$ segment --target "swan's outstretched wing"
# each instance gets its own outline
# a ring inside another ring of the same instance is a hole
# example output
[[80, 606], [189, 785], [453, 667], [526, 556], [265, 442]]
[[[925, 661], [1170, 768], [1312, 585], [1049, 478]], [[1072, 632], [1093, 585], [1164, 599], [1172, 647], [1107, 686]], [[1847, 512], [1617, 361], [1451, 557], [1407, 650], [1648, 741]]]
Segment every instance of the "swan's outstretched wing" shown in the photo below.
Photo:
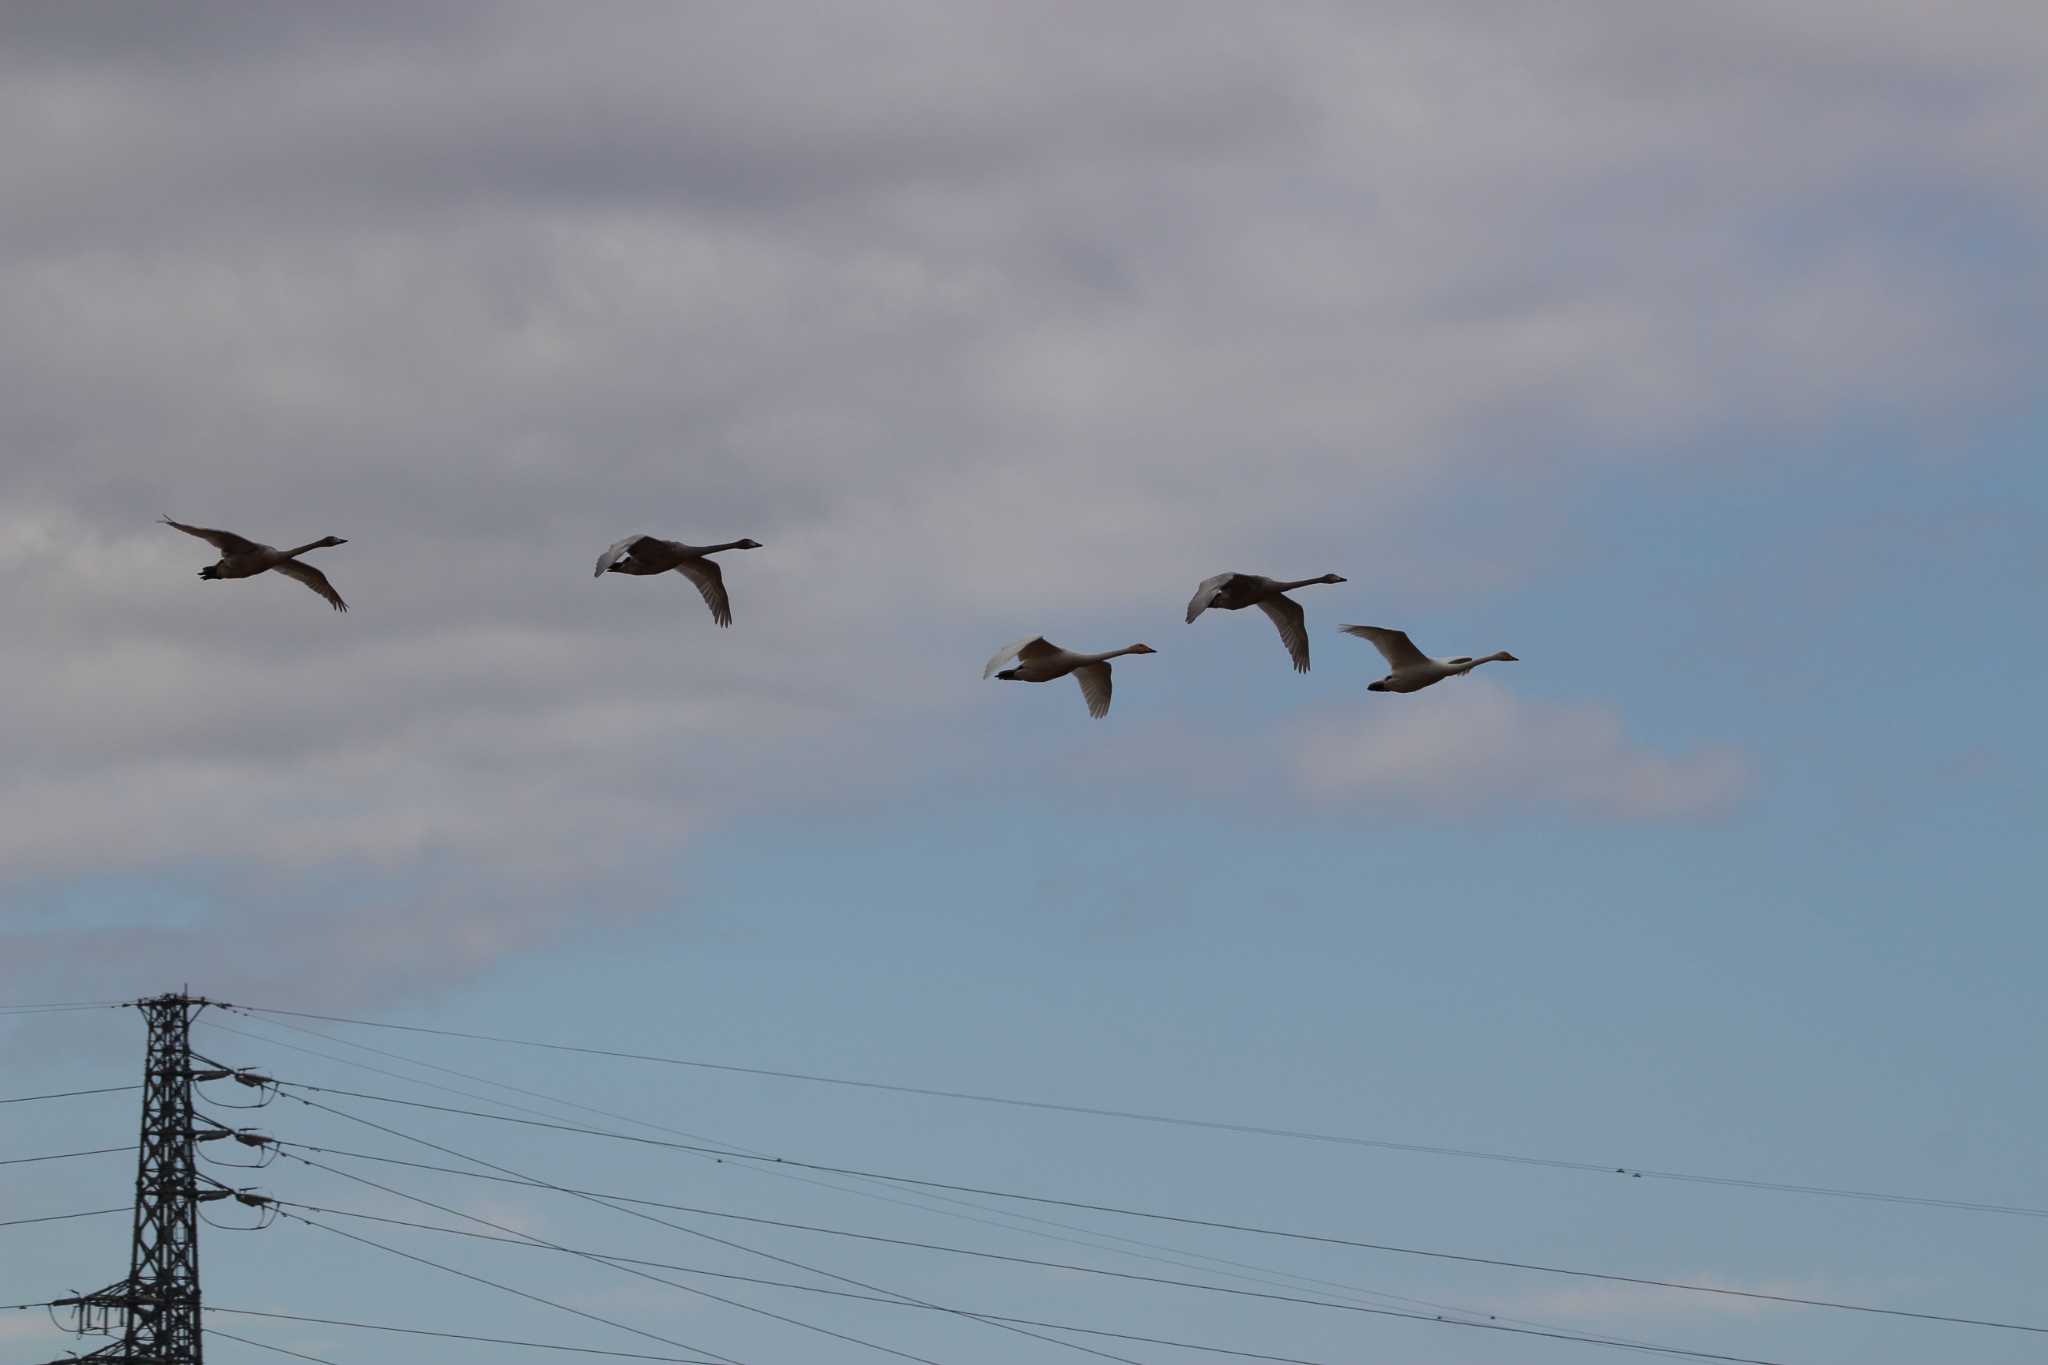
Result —
[[707, 558], [693, 558], [684, 560], [676, 566], [676, 572], [686, 577], [697, 587], [715, 622], [721, 627], [729, 627], [733, 619], [719, 564]]
[[1204, 579], [1187, 605], [1186, 622], [1191, 623], [1214, 602], [1217, 597], [1238, 575], [1232, 571]]
[[601, 577], [614, 565], [626, 556], [639, 541], [648, 538], [642, 535], [633, 535], [619, 541], [608, 548], [598, 559], [594, 576]]
[[274, 567], [277, 571], [303, 584], [325, 598], [336, 611], [347, 612], [348, 606], [320, 570], [299, 560], [288, 560]]
[[1310, 670], [1309, 642], [1305, 625], [1305, 615], [1302, 606], [1282, 594], [1262, 600], [1258, 606], [1274, 623], [1297, 672], [1305, 673]]
[[1407, 634], [1400, 630], [1370, 626], [1347, 625], [1339, 627], [1343, 632], [1368, 640], [1381, 654], [1391, 669], [1400, 669], [1425, 664], [1430, 661], [1414, 644]]
[[1004, 664], [1014, 658], [1029, 660], [1060, 652], [1042, 636], [1034, 636], [1006, 645], [992, 656], [984, 670], [983, 679], [990, 677]]
[[1098, 662], [1081, 666], [1074, 670], [1073, 674], [1082, 692], [1091, 716], [1097, 718], [1105, 717], [1110, 708], [1113, 688], [1111, 668], [1107, 662]]
[[163, 515], [162, 522], [187, 534], [206, 540], [225, 555], [237, 555], [260, 549], [257, 544], [231, 532], [197, 527], [177, 522]]

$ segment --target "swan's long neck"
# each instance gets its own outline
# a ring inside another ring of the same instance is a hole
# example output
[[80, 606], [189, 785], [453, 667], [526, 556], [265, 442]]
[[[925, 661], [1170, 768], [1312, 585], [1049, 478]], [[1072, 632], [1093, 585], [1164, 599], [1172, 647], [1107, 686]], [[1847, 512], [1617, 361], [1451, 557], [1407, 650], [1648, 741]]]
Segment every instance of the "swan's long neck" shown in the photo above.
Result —
[[325, 548], [325, 540], [320, 540], [292, 549], [281, 552], [281, 560], [292, 560], [315, 548]]
[[735, 541], [703, 547], [698, 554], [709, 554], [742, 548], [743, 542]]
[[1478, 663], [1505, 661], [1515, 661], [1515, 656], [1505, 651], [1500, 651], [1489, 655], [1477, 661]]
[[1101, 662], [1145, 651], [1146, 647], [1142, 645], [1134, 645], [1092, 656], [1096, 661]]
[[1292, 581], [1284, 581], [1277, 584], [1277, 591], [1286, 592], [1310, 586], [1321, 585], [1328, 582], [1327, 577], [1320, 576], [1307, 579]]

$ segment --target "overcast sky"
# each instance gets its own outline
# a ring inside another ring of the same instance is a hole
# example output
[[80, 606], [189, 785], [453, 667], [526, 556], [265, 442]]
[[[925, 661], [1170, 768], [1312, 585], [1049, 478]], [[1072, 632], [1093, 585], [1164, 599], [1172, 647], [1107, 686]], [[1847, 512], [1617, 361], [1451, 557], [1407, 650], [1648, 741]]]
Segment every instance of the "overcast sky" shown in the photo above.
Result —
[[[2045, 1207], [2039, 1026], [2044, 515], [2048, 11], [2030, 0], [1505, 4], [304, 4], [10, 0], [0, 11], [0, 623], [0, 1004], [126, 997], [183, 984], [228, 999], [1219, 1118]], [[2039, 1290], [2025, 1224], [1636, 1192], [1611, 1208], [1567, 1184], [1370, 1156], [1208, 1151], [946, 1111], [789, 1114], [790, 1094], [731, 1090], [736, 1135], [780, 1151], [837, 1127], [860, 1154], [979, 1181], [1121, 1192], [1142, 1168], [1162, 1204], [1349, 1230], [1397, 1205], [1414, 1241], [2012, 1316]], [[1425, 1267], [1401, 1291], [1778, 1360], [2016, 1360], [2026, 1344], [1611, 1297], [1542, 1296]], [[1355, 1323], [1325, 1337], [1227, 1310], [1201, 1326], [1252, 1350], [1459, 1362], [1582, 1359], [1588, 1350]], [[140, 1055], [132, 1018], [0, 1020], [11, 1093], [129, 1077]], [[682, 579], [590, 578], [597, 552], [632, 532], [765, 546], [725, 557], [736, 624], [720, 632]], [[1350, 581], [1303, 591], [1317, 667], [1299, 678], [1255, 612], [1180, 619], [1197, 581], [1228, 569]], [[993, 648], [1038, 631], [1075, 648], [1156, 647], [1117, 665], [1114, 713], [1092, 723], [1075, 688], [982, 682]], [[344, 617], [283, 577], [202, 584], [210, 548], [155, 523], [160, 513], [281, 545], [346, 536], [313, 556], [352, 606]], [[1364, 693], [1383, 667], [1349, 621], [1405, 627], [1433, 654], [1512, 651], [1522, 659], [1408, 698]], [[111, 1223], [60, 1235], [61, 1276], [0, 1241], [7, 1300], [117, 1279], [125, 1253]], [[698, 1339], [745, 1360], [879, 1358], [747, 1321], [700, 1317]], [[452, 1064], [561, 1092], [587, 1080], [484, 1051]], [[250, 1332], [341, 1359], [442, 1360], [380, 1343]], [[58, 1151], [76, 1114], [0, 1123], [0, 1147]], [[377, 1317], [368, 1281], [321, 1301], [280, 1278], [275, 1302]], [[688, 1098], [638, 1092], [592, 1101], [690, 1127]], [[948, 1361], [1045, 1359], [1040, 1344], [966, 1336]], [[927, 1354], [939, 1329], [830, 1308]], [[86, 1173], [65, 1169], [46, 1211], [95, 1206]], [[649, 1299], [636, 1323], [696, 1317]], [[128, 1098], [91, 1121], [129, 1131]]]

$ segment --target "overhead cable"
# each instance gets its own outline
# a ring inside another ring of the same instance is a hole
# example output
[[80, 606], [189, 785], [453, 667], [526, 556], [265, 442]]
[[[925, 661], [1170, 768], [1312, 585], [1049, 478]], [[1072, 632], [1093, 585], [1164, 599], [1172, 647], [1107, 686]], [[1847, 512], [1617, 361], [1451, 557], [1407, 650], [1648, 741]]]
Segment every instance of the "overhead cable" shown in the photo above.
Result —
[[0, 1098], [0, 1104], [11, 1104], [92, 1095], [112, 1093], [141, 1089], [138, 1083], [105, 1087]]
[[[786, 1168], [735, 1161], [733, 1166], [762, 1175], [1069, 1245], [1273, 1287], [1296, 1288], [1304, 1285], [1350, 1297], [1406, 1303], [1481, 1318], [1491, 1318], [1547, 1328], [1551, 1323], [1476, 1310], [1450, 1303], [1356, 1286], [1063, 1222], [937, 1192], [909, 1190], [870, 1177], [851, 1177], [851, 1185]], [[768, 1164], [770, 1155], [673, 1126], [601, 1108], [325, 1034], [280, 1020], [265, 1018], [263, 1024], [626, 1123], [735, 1149]], [[197, 1021], [205, 1026], [356, 1068], [459, 1094], [525, 1113], [548, 1116], [545, 1111], [463, 1091], [226, 1025], [210, 1018]], [[509, 1179], [470, 1171], [453, 1171], [472, 1178]], [[400, 1161], [420, 1169], [450, 1171], [454, 1169]], [[339, 1152], [372, 1160], [394, 1160]]]
[[547, 1121], [534, 1120], [291, 1082], [279, 1082], [284, 1086], [523, 1125], [529, 1125], [645, 1145], [690, 1151], [728, 1159], [761, 1160], [844, 1175], [856, 1175], [921, 1187], [958, 1191], [983, 1196], [1289, 1240], [1624, 1283], [1730, 1297], [2031, 1332], [2048, 1332], [2048, 1327], [1864, 1305], [1558, 1267], [1545, 1264], [1422, 1249], [1109, 1205], [801, 1161], [790, 1158], [765, 1157]]
[[[1697, 1350], [1595, 1335], [1523, 1326], [1513, 1326], [1496, 1321], [1481, 1321], [1471, 1318], [1438, 1314], [1434, 1315], [1361, 1305], [1356, 1310], [1378, 1316], [1392, 1317], [1412, 1321], [1429, 1322], [1447, 1326], [1465, 1326], [1559, 1340], [1568, 1340], [1583, 1344], [1591, 1344], [1708, 1361], [1739, 1361], [1746, 1365], [1776, 1365], [1776, 1363], [1723, 1355]], [[450, 1154], [466, 1160], [514, 1175], [518, 1173], [471, 1156], [384, 1126], [327, 1105], [294, 1096], [287, 1096], [298, 1099], [300, 1103], [334, 1114]], [[526, 1245], [550, 1245], [529, 1234], [493, 1223], [486, 1219], [409, 1195], [378, 1183], [351, 1176], [350, 1178], [386, 1192], [408, 1198], [461, 1218], [512, 1233]], [[941, 1308], [936, 1311], [956, 1312], [960, 1315], [1023, 1326], [1060, 1328], [1058, 1324], [1046, 1324], [1027, 1319], [1010, 1318], [992, 1314], [975, 1313], [962, 1310]], [[555, 1249], [596, 1259], [604, 1263], [625, 1269], [628, 1258], [605, 1257], [595, 1253], [579, 1253], [557, 1246]], [[1251, 1354], [1253, 1358], [1273, 1360], [1289, 1360], [1285, 1357], [1266, 1356], [1207, 1347], [1191, 1347], [1191, 1349], [1211, 1350], [1217, 1353], [1241, 1355]], [[1102, 1330], [1073, 1327], [1068, 1329], [1081, 1333], [1115, 1338], [1125, 1335]], [[1150, 1338], [1132, 1337], [1128, 1339], [1171, 1345], [1187, 1346], [1187, 1343], [1159, 1342]], [[533, 1182], [527, 1177], [529, 1183], [538, 1183], [565, 1193], [571, 1192], [563, 1187], [550, 1185], [546, 1182]], [[721, 1297], [693, 1288], [692, 1292], [715, 1298]], [[301, 1215], [289, 1215], [302, 1222], [313, 1222]], [[321, 1166], [321, 1168], [340, 1175], [330, 1167]], [[936, 1307], [932, 1305], [918, 1305], [912, 1300], [913, 1306]], [[1299, 1365], [1315, 1365], [1311, 1362], [1300, 1362]], [[805, 1269], [815, 1269], [793, 1262]], [[839, 1294], [842, 1291], [819, 1291]], [[659, 1281], [661, 1277], [645, 1276]], [[881, 1302], [894, 1302], [897, 1300], [877, 1300]], [[319, 1163], [305, 1162], [313, 1166]], [[293, 1158], [303, 1162], [304, 1158]], [[846, 1277], [833, 1276], [842, 1279]]]
[[[350, 1217], [455, 1236], [543, 1250], [555, 1250], [609, 1264], [647, 1266], [801, 1292], [851, 1299], [902, 1308], [915, 1308], [952, 1313], [993, 1322], [1020, 1323], [1038, 1327], [1268, 1361], [1291, 1361], [1287, 1357], [1112, 1331], [1067, 1323], [1031, 1320], [971, 1310], [941, 1308], [912, 1301], [656, 1261], [650, 1259], [555, 1246], [516, 1236], [503, 1236], [364, 1213], [294, 1204], [330, 1216]], [[1712, 1361], [1736, 1361], [1746, 1365], [1774, 1365], [1764, 1361], [1684, 1348], [1624, 1341], [1584, 1334], [1498, 1326], [1498, 1330], [1584, 1344], [1617, 1347], [1667, 1356]], [[1359, 1307], [1355, 1311], [1422, 1322], [1479, 1327], [1495, 1327], [1487, 1323], [1396, 1310]], [[1346, 1308], [1351, 1306], [1326, 1302], [1318, 1306]]]
[[334, 1228], [313, 1221], [297, 1214], [283, 1213], [284, 1217], [385, 1252], [536, 1303], [679, 1349], [697, 1353], [723, 1365], [739, 1365], [735, 1360], [692, 1344], [683, 1342], [507, 1285]]
[[131, 1206], [124, 1205], [115, 1207], [62, 1214], [0, 1221], [0, 1228], [10, 1227], [98, 1216], [114, 1213], [125, 1213], [131, 1211]]
[[0, 1166], [60, 1160], [95, 1155], [135, 1151], [134, 1144], [123, 1146], [93, 1149], [37, 1156], [0, 1159]]
[[217, 1337], [278, 1354], [294, 1357], [298, 1359], [315, 1362], [319, 1365], [337, 1365], [337, 1363], [325, 1358], [240, 1336], [215, 1327], [208, 1327], [205, 1334], [210, 1337]]
[[[738, 1250], [759, 1256], [815, 1274], [838, 1280], [880, 1293], [892, 1293], [876, 1286], [828, 1271], [765, 1252], [630, 1208], [608, 1203], [600, 1197], [588, 1195], [575, 1195], [589, 1202]], [[628, 1271], [642, 1277], [751, 1312], [892, 1355], [919, 1362], [923, 1365], [936, 1365], [923, 1358], [758, 1307], [739, 1300], [729, 1299], [694, 1286], [682, 1285], [637, 1271]], [[370, 1121], [334, 1108], [293, 1096], [301, 1103], [331, 1113], [490, 1169], [549, 1187], [563, 1193], [570, 1193], [561, 1187], [549, 1185], [523, 1173], [512, 1170]], [[441, 1205], [401, 1191], [340, 1172], [334, 1173], [372, 1185], [381, 1190], [502, 1231], [514, 1231], [486, 1219]], [[1124, 1357], [1115, 1356], [1071, 1343], [1042, 1338], [1037, 1338], [1065, 1348], [1116, 1361], [1121, 1365], [1138, 1365]], [[898, 1294], [894, 1297], [941, 1311], [954, 1311]], [[538, 1243], [542, 1240], [529, 1234], [519, 1233], [530, 1241]], [[1037, 1337], [1036, 1333], [1022, 1331], [1022, 1335]], [[975, 1315], [961, 1313], [964, 1318]], [[304, 1162], [304, 1158], [292, 1158]]]
[[279, 1009], [237, 1006], [238, 1011], [262, 1015], [277, 1015], [681, 1067], [952, 1100], [1303, 1141], [1638, 1178], [2029, 1217], [2048, 1218], [2048, 1209], [2006, 1204], [1678, 1171], [1600, 1161], [1575, 1160], [1288, 1128], [875, 1081], [534, 1040]]

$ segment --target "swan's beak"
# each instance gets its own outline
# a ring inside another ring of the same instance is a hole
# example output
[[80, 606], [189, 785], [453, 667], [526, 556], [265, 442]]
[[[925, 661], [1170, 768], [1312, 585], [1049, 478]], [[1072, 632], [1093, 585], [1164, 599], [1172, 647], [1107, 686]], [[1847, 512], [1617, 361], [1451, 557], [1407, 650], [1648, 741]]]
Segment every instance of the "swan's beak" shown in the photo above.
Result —
[[1521, 661], [1515, 656], [1510, 653], [1503, 652], [1502, 661]]

